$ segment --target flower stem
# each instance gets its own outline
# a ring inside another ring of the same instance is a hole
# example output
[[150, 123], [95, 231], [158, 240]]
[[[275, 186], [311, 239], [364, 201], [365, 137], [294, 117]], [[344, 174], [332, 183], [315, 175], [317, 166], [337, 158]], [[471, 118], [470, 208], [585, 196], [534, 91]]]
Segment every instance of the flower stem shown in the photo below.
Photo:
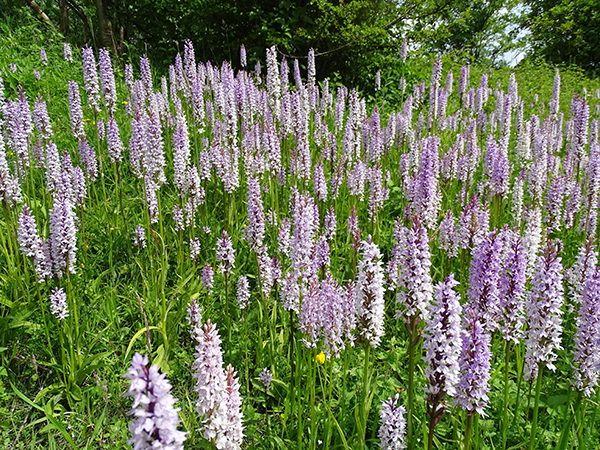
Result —
[[505, 450], [507, 441], [508, 417], [508, 390], [509, 378], [510, 346], [510, 342], [508, 339], [505, 344], [505, 360], [504, 387], [504, 400], [503, 423], [503, 432], [502, 449]]
[[539, 366], [538, 375], [536, 384], [536, 388], [534, 408], [531, 431], [530, 442], [529, 450], [533, 450], [535, 448], [537, 427], [538, 422], [539, 402], [541, 389], [542, 379], [542, 374], [544, 366], [540, 362]]
[[360, 413], [360, 420], [361, 420], [359, 432], [359, 448], [364, 449], [366, 442], [366, 434], [368, 414], [367, 405], [367, 400], [369, 393], [369, 359], [371, 347], [369, 343], [365, 343], [365, 363], [363, 373], [363, 382], [360, 407], [359, 409]]
[[464, 444], [464, 450], [469, 450], [470, 444], [471, 427], [473, 415], [467, 412], [467, 417], [465, 433]]
[[411, 317], [409, 325], [409, 345], [408, 349], [409, 357], [409, 376], [407, 390], [408, 397], [407, 404], [407, 442], [409, 450], [414, 450], [413, 433], [413, 420], [414, 398], [414, 383], [415, 361], [415, 349], [417, 341], [416, 335], [417, 321], [417, 317]]

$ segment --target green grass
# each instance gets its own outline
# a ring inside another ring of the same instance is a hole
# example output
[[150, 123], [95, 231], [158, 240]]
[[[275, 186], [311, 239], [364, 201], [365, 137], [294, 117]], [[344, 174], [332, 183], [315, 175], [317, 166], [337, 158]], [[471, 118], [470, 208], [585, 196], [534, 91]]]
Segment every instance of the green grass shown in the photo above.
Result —
[[[218, 324], [226, 358], [239, 372], [245, 427], [244, 448], [304, 448], [311, 447], [357, 448], [363, 432], [367, 448], [377, 448], [378, 412], [381, 402], [399, 391], [402, 405], [408, 401], [408, 336], [402, 320], [394, 319], [394, 292], [386, 292], [385, 336], [380, 347], [370, 355], [371, 389], [365, 393], [364, 353], [362, 344], [343, 352], [340, 358], [318, 363], [320, 348], [304, 349], [296, 315], [292, 331], [289, 313], [282, 308], [274, 288], [267, 299], [261, 298], [255, 256], [243, 236], [247, 213], [246, 177], [240, 164], [240, 188], [228, 197], [220, 181], [207, 180], [205, 204], [200, 207], [195, 227], [177, 233], [171, 211], [181, 201], [173, 184], [172, 127], [163, 131], [169, 183], [160, 188], [160, 222], [152, 227], [145, 250], [133, 246], [130, 239], [137, 223], [149, 227], [142, 180], [135, 179], [126, 155], [121, 167], [123, 210], [119, 201], [119, 187], [107, 156], [106, 142], [96, 141], [96, 120], [109, 118], [104, 110], [97, 118], [84, 106], [86, 134], [100, 156], [105, 177], [89, 185], [78, 233], [77, 274], [37, 285], [30, 262], [9, 247], [19, 208], [11, 208], [0, 220], [0, 230], [7, 242], [0, 255], [0, 448], [127, 448], [130, 399], [121, 397], [128, 387], [122, 378], [135, 351], [147, 353], [144, 315], [150, 328], [151, 358], [168, 374], [180, 410], [181, 428], [189, 432], [185, 448], [211, 448], [199, 431], [191, 370], [194, 348], [186, 318], [186, 306], [193, 297], [202, 305], [203, 318]], [[4, 81], [6, 99], [15, 99], [20, 85], [32, 104], [38, 92], [47, 103], [58, 149], [67, 149], [77, 163], [77, 144], [70, 131], [67, 80], [76, 80], [84, 92], [79, 49], [73, 48], [75, 63], [64, 62], [60, 38], [32, 22], [26, 25], [4, 22], [0, 39], [0, 73]], [[363, 240], [371, 233], [388, 262], [391, 254], [394, 220], [403, 216], [407, 201], [402, 185], [406, 180], [398, 170], [401, 155], [409, 151], [408, 145], [396, 146], [382, 159], [382, 169], [391, 171], [390, 194], [374, 225], [368, 221], [368, 190], [363, 201], [350, 197], [344, 181], [338, 198], [320, 205], [321, 215], [333, 205], [338, 219], [337, 235], [331, 244], [331, 273], [344, 285], [354, 277], [353, 252], [346, 222], [353, 204], [357, 208]], [[572, 346], [576, 313], [565, 308], [563, 343], [555, 373], [545, 369], [541, 387], [537, 448], [555, 448], [563, 435], [576, 437], [576, 393], [570, 389]], [[475, 419], [471, 448], [501, 449], [504, 400], [504, 344], [498, 335], [493, 338], [492, 376], [488, 416]], [[528, 382], [518, 383], [524, 348], [521, 343], [513, 352], [508, 392], [510, 424], [507, 449], [529, 446], [532, 408], [527, 409]], [[552, 89], [554, 67], [524, 65], [515, 71], [528, 119], [533, 112], [544, 118]], [[51, 197], [45, 192], [43, 170], [32, 169], [31, 183], [23, 186], [23, 195], [47, 237]], [[572, 94], [588, 90], [591, 118], [598, 119], [594, 94], [600, 84], [571, 69], [562, 71], [561, 109], [567, 118]], [[466, 416], [452, 404], [436, 429], [434, 448], [461, 448]], [[422, 392], [426, 382], [420, 344], [416, 350], [414, 425], [415, 449], [424, 446], [428, 426]], [[465, 302], [469, 267], [458, 258], [449, 259], [432, 240], [432, 277], [435, 284], [451, 271], [455, 273]], [[225, 279], [217, 270], [215, 243], [225, 227], [233, 239], [236, 256], [234, 273], [227, 283], [231, 315], [226, 312]], [[382, 70], [383, 90], [369, 99], [368, 112], [378, 103], [385, 127], [389, 112], [402, 110], [395, 91], [399, 74]], [[281, 188], [274, 177], [263, 175], [261, 182], [269, 187], [263, 194], [265, 211], [276, 210], [279, 218], [290, 217], [291, 185]], [[61, 326], [49, 313], [48, 294], [53, 287], [66, 287], [73, 310]], [[585, 423], [579, 436], [584, 448], [594, 448], [599, 438], [596, 422], [598, 394], [586, 403]], [[127, 96], [121, 69], [117, 68], [118, 109], [116, 117], [126, 148], [130, 135], [130, 120], [125, 111]], [[585, 237], [576, 228], [551, 235], [564, 241], [563, 265], [570, 268]], [[251, 306], [242, 314], [235, 303], [235, 285], [239, 275], [248, 275], [252, 286]], [[456, 198], [462, 186], [457, 180], [442, 185], [442, 213], [451, 208], [456, 218], [462, 209]], [[408, 61], [408, 80], [429, 82], [431, 60]], [[201, 132], [189, 125], [193, 161], [204, 148], [203, 138], [212, 139], [210, 127]], [[204, 289], [199, 278], [203, 263], [210, 263], [215, 271], [215, 285], [211, 294]], [[188, 241], [195, 235], [203, 241], [198, 266], [189, 260]], [[266, 394], [256, 378], [265, 366], [274, 373], [273, 388]], [[492, 72], [488, 86], [507, 88], [509, 69]], [[277, 252], [277, 228], [267, 225], [265, 242], [271, 256]], [[457, 139], [454, 131], [440, 131], [441, 149], [444, 154]], [[287, 167], [294, 144], [290, 136], [282, 143], [282, 155]], [[456, 62], [444, 61], [443, 84], [448, 68], [453, 70], [456, 87], [460, 69]], [[476, 87], [485, 68], [471, 67], [471, 87]], [[501, 224], [512, 221], [508, 197], [501, 211]], [[302, 192], [313, 192], [313, 184], [294, 180], [293, 184]], [[311, 135], [311, 150], [314, 167], [320, 151]], [[49, 65], [42, 68], [39, 57], [41, 47], [48, 53]], [[453, 112], [460, 105], [454, 93], [446, 111]], [[63, 360], [59, 339], [63, 332], [67, 354]], [[415, 110], [413, 124], [420, 112], [427, 116], [427, 105]], [[510, 155], [514, 156], [515, 134], [510, 139]], [[7, 70], [10, 62], [18, 65], [15, 74]], [[333, 169], [324, 163], [328, 181]], [[537, 104], [529, 108], [535, 94], [540, 96]], [[493, 111], [493, 95], [485, 110]], [[337, 136], [339, 156], [343, 132]], [[75, 312], [79, 318], [78, 333], [74, 325]], [[331, 130], [333, 114], [325, 116]], [[481, 163], [476, 172], [478, 181], [482, 177]], [[513, 166], [513, 181], [521, 167]], [[36, 69], [42, 74], [39, 82], [33, 74]], [[154, 86], [158, 88], [160, 79], [155, 73]], [[191, 125], [191, 110], [184, 106]], [[364, 407], [371, 394], [372, 404]]]

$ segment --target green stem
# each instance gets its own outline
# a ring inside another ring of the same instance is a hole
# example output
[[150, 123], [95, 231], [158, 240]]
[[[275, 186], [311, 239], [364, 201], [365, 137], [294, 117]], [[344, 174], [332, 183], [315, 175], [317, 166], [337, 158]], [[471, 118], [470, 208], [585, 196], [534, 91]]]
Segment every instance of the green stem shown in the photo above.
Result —
[[511, 427], [514, 427], [517, 421], [520, 402], [520, 397], [522, 377], [522, 366], [519, 365], [519, 356], [520, 354], [519, 349], [519, 345], [515, 346], [517, 358], [517, 369], [518, 373], [517, 390], [515, 404], [515, 410], [513, 419], [511, 423]]
[[347, 376], [349, 368], [349, 350], [347, 347], [344, 351], [344, 369], [343, 374], [342, 389], [340, 397], [341, 405], [341, 424], [343, 429], [345, 429], [346, 421], [346, 409], [347, 405], [346, 400], [346, 396]]
[[64, 336], [62, 328], [62, 324], [59, 320], [59, 337], [61, 349], [61, 360], [63, 368], [63, 381], [65, 385], [65, 387], [68, 385], [67, 380], [67, 364], [66, 360], [67, 356], [67, 353], [64, 346]]
[[[118, 186], [118, 190], [120, 206], [124, 227], [124, 235], [128, 237], [128, 222], [126, 213], [123, 204], [122, 182], [120, 174], [119, 165], [119, 161], [115, 161], [115, 167]], [[127, 246], [128, 250], [130, 247], [128, 244]]]
[[413, 433], [413, 422], [414, 400], [414, 383], [415, 361], [415, 349], [417, 341], [416, 333], [417, 323], [417, 318], [413, 316], [410, 320], [409, 329], [409, 346], [408, 351], [409, 355], [409, 376], [407, 390], [408, 397], [407, 404], [407, 442], [409, 450], [414, 450]]
[[316, 389], [315, 387], [316, 383], [316, 367], [317, 363], [315, 354], [314, 358], [309, 358], [309, 373], [310, 377], [309, 381], [310, 385], [310, 400], [311, 438], [311, 449], [316, 449], [317, 428], [316, 430], [317, 423], [315, 411]]
[[[333, 388], [333, 361], [334, 360], [330, 359], [329, 364], [329, 378], [328, 407], [328, 411], [331, 411], [332, 392]], [[326, 439], [325, 444], [325, 448], [329, 450], [331, 435], [331, 420], [328, 416], [327, 424]]]
[[51, 355], [53, 354], [52, 349], [51, 341], [50, 341], [48, 325], [46, 320], [45, 313], [45, 309], [43, 301], [41, 294], [41, 289], [40, 291], [39, 283], [36, 283], [36, 288], [41, 310], [45, 329], [45, 333], [48, 345], [49, 354]]
[[581, 394], [578, 398], [577, 419], [577, 423], [576, 434], [578, 445], [578, 449], [583, 449], [585, 448], [583, 439], [584, 423], [586, 404], [582, 399]]
[[509, 391], [508, 387], [509, 383], [510, 342], [508, 339], [505, 344], [505, 368], [504, 379], [504, 399], [503, 422], [503, 432], [502, 449], [505, 450], [506, 448], [507, 437], [508, 421], [508, 395]]
[[363, 373], [363, 380], [360, 409], [361, 428], [359, 430], [359, 448], [364, 449], [366, 445], [366, 434], [368, 414], [367, 405], [367, 400], [370, 388], [369, 385], [369, 359], [371, 347], [370, 343], [365, 343], [365, 361]]
[[543, 364], [539, 363], [538, 375], [536, 384], [536, 388], [534, 409], [532, 423], [529, 450], [533, 450], [535, 448], [537, 427], [538, 423], [539, 402], [542, 382], [542, 373], [544, 368]]
[[230, 308], [228, 294], [228, 274], [225, 270], [225, 296], [226, 314], [228, 333], [227, 351], [227, 355], [229, 362], [231, 359], [231, 344], [232, 338], [231, 329], [231, 325]]
[[468, 413], [467, 412], [467, 417], [465, 433], [464, 444], [464, 450], [469, 450], [470, 444], [471, 427], [473, 415]]
[[[247, 317], [247, 313], [244, 309], [244, 342], [245, 362], [245, 366], [246, 388], [246, 395], [248, 395], [250, 391], [249, 384], [249, 374], [248, 351], [248, 334]], [[266, 396], [266, 391], [265, 394]]]

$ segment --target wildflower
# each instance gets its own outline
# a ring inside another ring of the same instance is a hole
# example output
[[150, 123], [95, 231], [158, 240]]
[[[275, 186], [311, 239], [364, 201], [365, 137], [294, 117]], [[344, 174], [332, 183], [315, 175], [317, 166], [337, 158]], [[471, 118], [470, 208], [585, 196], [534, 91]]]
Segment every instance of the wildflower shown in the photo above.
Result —
[[202, 330], [202, 317], [200, 307], [197, 302], [195, 298], [188, 304], [187, 313], [187, 319], [189, 324], [192, 328], [191, 335], [195, 340], [199, 341]]
[[336, 233], [337, 224], [337, 220], [334, 208], [335, 207], [331, 206], [325, 216], [324, 223], [324, 234], [327, 240], [331, 240], [335, 237]]
[[424, 331], [424, 345], [425, 355], [424, 359], [427, 364], [425, 374], [429, 381], [429, 386], [425, 389], [428, 394], [428, 412], [435, 421], [437, 414], [437, 410], [429, 411], [430, 406], [434, 405], [435, 409], [446, 393], [452, 397], [456, 395], [456, 387], [459, 377], [459, 356], [461, 351], [460, 338], [462, 331], [460, 321], [461, 310], [460, 295], [453, 290], [459, 283], [454, 278], [454, 274], [450, 274], [444, 281], [437, 284], [435, 288], [435, 294], [436, 304], [432, 306], [432, 311], [426, 319], [426, 325]]
[[524, 307], [526, 275], [526, 255], [524, 251], [522, 240], [518, 233], [510, 230], [506, 230], [502, 232], [505, 236], [505, 255], [502, 264], [502, 269], [500, 277], [499, 303], [501, 314], [503, 324], [501, 328], [503, 339], [518, 342], [522, 335], [522, 328], [524, 321]]
[[133, 244], [138, 247], [145, 248], [146, 248], [146, 241], [145, 230], [143, 226], [139, 224], [135, 230], [133, 238]]
[[60, 321], [64, 319], [69, 316], [67, 303], [67, 299], [66, 294], [63, 288], [55, 288], [50, 295], [50, 310], [53, 315]]
[[382, 402], [382, 407], [380, 411], [380, 427], [378, 433], [380, 441], [379, 445], [382, 450], [401, 450], [407, 448], [404, 440], [406, 432], [406, 420], [404, 416], [406, 412], [405, 408], [399, 404], [399, 395], [397, 392], [394, 398], [391, 397]]
[[247, 64], [246, 51], [244, 44], [242, 44], [240, 50], [240, 65], [245, 68]]
[[357, 253], [359, 249], [360, 237], [360, 230], [358, 222], [358, 216], [356, 212], [355, 205], [352, 205], [351, 212], [347, 221], [348, 231], [349, 235], [351, 236], [353, 241], [352, 246]]
[[107, 143], [109, 159], [113, 162], [121, 161], [122, 157], [121, 154], [124, 148], [120, 136], [118, 126], [114, 118], [111, 116], [109, 119], [107, 126]]
[[99, 58], [100, 80], [101, 88], [107, 109], [113, 114], [116, 109], [117, 95], [113, 69], [109, 52], [105, 48], [99, 49]]
[[96, 180], [98, 173], [98, 162], [94, 148], [90, 146], [85, 137], [79, 141], [79, 156], [85, 170], [86, 176], [92, 181]]
[[480, 319], [471, 312], [466, 322], [462, 337], [462, 350], [459, 361], [460, 371], [460, 379], [457, 385], [457, 394], [455, 403], [470, 414], [478, 413], [485, 417], [484, 409], [490, 401], [488, 396], [491, 364], [490, 335], [486, 332]]
[[40, 94], [38, 94], [33, 110], [33, 119], [38, 133], [40, 137], [45, 140], [49, 140], [52, 136], [53, 132], [49, 116], [47, 111], [47, 107], [46, 102], [44, 102]]
[[43, 249], [43, 241], [39, 234], [35, 217], [28, 206], [24, 204], [18, 222], [18, 234], [17, 238], [22, 254], [33, 259], [35, 271], [39, 282], [43, 282], [46, 277], [50, 275]]
[[63, 45], [63, 54], [64, 60], [70, 63], [74, 62], [73, 61], [71, 48], [69, 43], [68, 42], [64, 42]]
[[[267, 99], [268, 105], [274, 116], [279, 116], [280, 108], [281, 84], [277, 62], [276, 49], [274, 45], [267, 50]], [[259, 69], [256, 71], [259, 76]]]
[[574, 370], [573, 383], [576, 388], [582, 391], [589, 398], [597, 385], [600, 368], [600, 270], [596, 267], [592, 274], [588, 277], [583, 290], [578, 313], [576, 330], [574, 339], [575, 343], [574, 348], [573, 368]]
[[72, 135], [79, 140], [85, 139], [85, 134], [83, 122], [84, 122], [79, 91], [79, 85], [74, 81], [72, 80], [68, 82], [69, 99], [69, 103]]
[[289, 257], [291, 237], [290, 235], [291, 227], [291, 223], [289, 218], [284, 218], [282, 221], [280, 226], [278, 230], [278, 251], [284, 255]]
[[235, 266], [235, 253], [232, 245], [232, 241], [227, 232], [224, 229], [221, 236], [217, 241], [216, 252], [217, 253], [216, 258], [219, 263], [219, 272], [220, 272], [226, 275], [232, 273], [232, 270]]
[[316, 206], [313, 198], [310, 194], [306, 193], [303, 195], [299, 194], [295, 194], [295, 202], [293, 210], [293, 223], [294, 227], [290, 253], [292, 269], [297, 278], [304, 283], [308, 282], [311, 275], [313, 266], [312, 261], [314, 239], [318, 225], [318, 212], [315, 216]]
[[325, 360], [326, 360], [326, 356], [324, 352], [322, 350], [316, 357], [316, 361], [320, 364], [324, 364]]
[[309, 91], [312, 91], [315, 87], [316, 76], [315, 57], [315, 53], [313, 48], [310, 48], [309, 51], [308, 56], [307, 79], [307, 84]]
[[195, 390], [198, 395], [196, 403], [196, 409], [203, 421], [202, 429], [204, 438], [215, 443], [217, 449], [239, 449], [243, 438], [242, 417], [240, 409], [241, 405], [241, 400], [239, 396], [239, 385], [232, 367], [228, 366], [226, 374], [223, 368], [223, 356], [220, 346], [221, 342], [215, 325], [208, 321], [200, 335], [194, 356], [195, 360], [192, 366], [195, 383]]
[[539, 366], [544, 365], [553, 371], [557, 370], [553, 363], [557, 357], [556, 350], [561, 348], [562, 319], [563, 289], [563, 280], [561, 259], [558, 255], [557, 243], [549, 242], [545, 252], [537, 258], [532, 284], [532, 288], [528, 295], [526, 307], [527, 311], [527, 323], [528, 333], [526, 342], [524, 379], [529, 380], [536, 380]]
[[[194, 49], [192, 41], [190, 39], [186, 39], [184, 47], [184, 72], [186, 77], [189, 84], [193, 84], [196, 82], [197, 70], [197, 66], [196, 66]], [[184, 92], [188, 88], [184, 87]]]
[[409, 195], [413, 214], [418, 214], [427, 228], [434, 229], [437, 221], [437, 215], [441, 206], [441, 194], [439, 186], [439, 165], [438, 148], [440, 144], [440, 140], [438, 136], [433, 136], [424, 142], [419, 161], [419, 170], [417, 174], [413, 179], [410, 186]]
[[48, 64], [47, 55], [45, 49], [41, 48], [43, 49], [40, 49], [40, 53], [41, 63], [45, 66], [49, 65]]
[[315, 195], [320, 202], [324, 202], [327, 201], [327, 197], [328, 193], [327, 184], [324, 173], [323, 167], [321, 163], [318, 163], [315, 168], [314, 173], [314, 183], [313, 188]]
[[173, 218], [175, 222], [175, 231], [177, 232], [181, 231], [185, 229], [184, 224], [184, 219], [183, 212], [179, 205], [180, 204], [175, 204], [172, 212]]
[[248, 225], [244, 230], [244, 236], [250, 245], [252, 250], [256, 250], [262, 246], [265, 232], [265, 219], [262, 198], [261, 199], [260, 185], [258, 179], [251, 175], [248, 180]]
[[237, 300], [239, 308], [242, 310], [246, 309], [248, 307], [250, 298], [250, 291], [249, 284], [248, 280], [246, 276], [240, 276], [238, 280], [237, 287]]
[[50, 246], [52, 254], [53, 268], [54, 272], [60, 277], [62, 277], [62, 269], [68, 269], [72, 274], [76, 272], [77, 229], [76, 224], [76, 216], [73, 210], [73, 204], [69, 198], [61, 196], [55, 196], [53, 207], [50, 212]]
[[226, 369], [226, 405], [227, 409], [226, 416], [226, 423], [222, 438], [216, 440], [217, 448], [236, 450], [240, 449], [243, 439], [243, 415], [241, 410], [242, 404], [242, 400], [239, 392], [240, 386], [238, 377], [232, 366], [228, 365]]
[[397, 283], [399, 289], [396, 302], [399, 307], [396, 312], [396, 318], [404, 317], [407, 324], [419, 316], [418, 322], [422, 318], [426, 317], [429, 306], [433, 299], [433, 286], [430, 272], [431, 264], [431, 255], [429, 249], [428, 236], [425, 228], [416, 217], [412, 229], [402, 226], [401, 219], [397, 220], [394, 236], [397, 242], [394, 246], [395, 258], [398, 263], [397, 272], [390, 272], [390, 280]]
[[566, 271], [566, 278], [571, 287], [570, 292], [571, 297], [577, 304], [581, 303], [584, 288], [586, 283], [596, 271], [596, 267], [598, 262], [598, 256], [596, 252], [596, 246], [592, 238], [588, 238], [582, 245], [578, 254], [576, 261], [571, 268]]
[[135, 420], [130, 424], [129, 429], [133, 436], [128, 442], [135, 450], [158, 449], [183, 450], [183, 443], [186, 438], [186, 433], [178, 430], [177, 427], [180, 421], [178, 417], [179, 408], [173, 407], [177, 400], [170, 394], [171, 386], [165, 375], [160, 373], [157, 365], [152, 365], [150, 369], [147, 369], [148, 357], [136, 353], [133, 357], [131, 366], [123, 377], [131, 380], [128, 391], [123, 397], [133, 397], [134, 401], [130, 414], [135, 416]]
[[456, 257], [458, 254], [458, 243], [456, 237], [456, 230], [454, 218], [452, 211], [448, 210], [446, 214], [442, 214], [443, 218], [440, 227], [440, 231], [438, 239], [438, 243], [439, 247], [447, 252], [448, 257]]
[[399, 56], [402, 63], [403, 63], [406, 61], [407, 55], [407, 38], [405, 37], [402, 42], [401, 47], [399, 52]]
[[502, 240], [498, 232], [492, 232], [484, 238], [473, 250], [473, 258], [469, 274], [469, 287], [467, 292], [469, 300], [467, 307], [468, 310], [472, 310], [481, 320], [484, 327], [490, 333], [494, 332], [498, 327], [498, 321], [500, 317], [500, 300], [499, 296], [501, 261], [503, 246]]
[[208, 263], [206, 263], [201, 272], [201, 281], [202, 285], [208, 292], [208, 294], [211, 294], [213, 286], [213, 271], [212, 266]]
[[100, 112], [99, 99], [100, 91], [98, 79], [98, 74], [95, 61], [94, 50], [90, 47], [82, 48], [82, 60], [84, 80], [84, 85], [88, 98], [88, 107], [96, 112]]
[[356, 311], [358, 326], [360, 333], [374, 348], [378, 347], [384, 334], [384, 297], [385, 288], [383, 284], [383, 272], [381, 258], [382, 257], [377, 245], [372, 242], [371, 236], [369, 236], [368, 241], [362, 241], [361, 246], [361, 251], [362, 257], [359, 263], [358, 272], [358, 279], [356, 287]]
[[273, 377], [272, 373], [266, 368], [265, 367], [259, 375], [259, 380], [264, 387], [267, 393], [270, 389]]
[[173, 141], [174, 155], [173, 159], [174, 175], [174, 183], [180, 192], [180, 196], [184, 196], [186, 173], [190, 158], [190, 147], [187, 124], [184, 115], [179, 115], [178, 113], [176, 127], [173, 134]]
[[100, 119], [96, 122], [92, 122], [92, 124], [95, 124], [97, 128], [97, 133], [99, 142], [100, 141], [104, 141], [106, 133], [106, 129], [104, 121]]
[[198, 258], [200, 254], [201, 245], [200, 240], [196, 237], [195, 237], [191, 239], [189, 244], [190, 248], [190, 258], [196, 263], [198, 262]]

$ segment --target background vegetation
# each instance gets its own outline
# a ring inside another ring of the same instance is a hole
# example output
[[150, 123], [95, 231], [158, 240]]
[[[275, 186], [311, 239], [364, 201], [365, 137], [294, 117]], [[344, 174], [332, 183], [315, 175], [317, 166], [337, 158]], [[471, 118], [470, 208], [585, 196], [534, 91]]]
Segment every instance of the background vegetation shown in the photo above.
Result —
[[[195, 43], [196, 62], [211, 60], [218, 66], [226, 59], [238, 70], [240, 44], [247, 46], [250, 70], [258, 60], [266, 73], [265, 48], [273, 44], [289, 62], [298, 57], [304, 76], [308, 49], [315, 48], [318, 79], [330, 78], [330, 91], [341, 85], [359, 87], [370, 108], [377, 103], [384, 126], [388, 112], [397, 111], [415, 83], [429, 79], [436, 53], [443, 53], [444, 75], [452, 70], [456, 82], [463, 62], [471, 62], [471, 86], [476, 87], [481, 74], [490, 73], [489, 86], [506, 88], [509, 75], [514, 72], [528, 113], [543, 116], [551, 96], [556, 64], [561, 66], [561, 110], [567, 114], [573, 94], [588, 91], [591, 99], [597, 88], [598, 53], [594, 51], [599, 33], [592, 33], [598, 7], [580, 2], [529, 2], [525, 4], [488, 1], [461, 2], [325, 1], [137, 1], [95, 0], [26, 1], [0, 0], [0, 67], [7, 98], [16, 98], [20, 85], [31, 100], [38, 91], [47, 102], [58, 148], [78, 152], [71, 134], [66, 80], [82, 80], [80, 46], [110, 47], [116, 64], [119, 105], [117, 117], [126, 146], [130, 134], [122, 67], [128, 61], [138, 68], [140, 55], [149, 54], [157, 86], [187, 37]], [[126, 383], [120, 379], [133, 351], [145, 351], [145, 341], [131, 338], [145, 325], [134, 293], [148, 288], [149, 255], [131, 247], [129, 234], [121, 227], [117, 195], [109, 195], [104, 203], [97, 192], [85, 215], [86, 238], [80, 241], [78, 276], [72, 277], [82, 316], [81, 343], [84, 363], [73, 374], [75, 383], [63, 385], [60, 358], [48, 351], [35, 283], [21, 283], [4, 269], [9, 265], [4, 254], [0, 257], [0, 448], [66, 448], [72, 440], [74, 448], [126, 448], [131, 400], [122, 398]], [[165, 207], [169, 275], [163, 295], [173, 303], [168, 315], [169, 345], [168, 369], [189, 430], [194, 429], [191, 365], [193, 359], [184, 310], [191, 294], [203, 291], [189, 260], [182, 270], [178, 260], [187, 250]], [[248, 448], [289, 448], [290, 426], [285, 383], [276, 377], [273, 391], [264, 396], [256, 378], [262, 367], [251, 366], [250, 389], [244, 390], [244, 410]], [[569, 382], [571, 357], [565, 349], [558, 364], [560, 376], [545, 378], [543, 387], [540, 448], [554, 448], [561, 437], [573, 400]], [[402, 326], [390, 326], [394, 329], [374, 358], [385, 368], [373, 406], [397, 390], [405, 394], [407, 353]], [[476, 445], [481, 448], [499, 448], [498, 412], [503, 409], [501, 359], [496, 355], [491, 417], [480, 419]], [[391, 221], [405, 208], [397, 179], [380, 219], [384, 223], [379, 242], [387, 259], [392, 243]], [[439, 425], [437, 448], [453, 448], [459, 440], [461, 418], [456, 414]], [[143, 200], [139, 183], [129, 174], [131, 182], [123, 185], [126, 209], [142, 221]], [[528, 417], [515, 418], [507, 440], [514, 449], [522, 446], [530, 434]], [[216, 274], [215, 298], [201, 295], [208, 312], [223, 319], [223, 278]], [[597, 408], [588, 407], [587, 428], [580, 433], [581, 442], [592, 449], [597, 441]], [[204, 213], [205, 224], [220, 231], [223, 206], [219, 192], [208, 200], [216, 214]], [[563, 256], [565, 267], [572, 267], [582, 237], [571, 231]], [[276, 336], [274, 367], [284, 374], [287, 335]], [[239, 273], [256, 273], [254, 260], [247, 248], [237, 254], [236, 267]], [[361, 380], [361, 352], [350, 356], [349, 383], [359, 388]], [[507, 51], [520, 49], [529, 54], [514, 70], [501, 57]], [[233, 359], [241, 373], [244, 364], [243, 341], [240, 336], [233, 345]], [[215, 235], [203, 242], [202, 257], [214, 264]], [[377, 408], [373, 407], [369, 419], [369, 445], [376, 445]], [[151, 302], [146, 311], [150, 324], [162, 321], [161, 308]], [[73, 43], [75, 62], [71, 65], [62, 59], [63, 40]], [[332, 258], [334, 267], [347, 280], [352, 272], [343, 258]], [[345, 241], [349, 203], [338, 216], [339, 233]], [[405, 63], [397, 53], [405, 36], [410, 43], [410, 57]], [[171, 186], [160, 199], [170, 206], [176, 203], [179, 195]], [[96, 135], [95, 116], [86, 109], [86, 133]], [[251, 334], [262, 325], [255, 308], [249, 319]], [[59, 328], [54, 322], [48, 326], [51, 342], [58, 342]], [[45, 224], [48, 220], [48, 205], [34, 204]], [[189, 437], [190, 449], [204, 445], [198, 433]], [[235, 200], [241, 209], [246, 201], [245, 189], [240, 189]], [[116, 194], [117, 188], [110, 173], [106, 179], [108, 192]], [[572, 338], [575, 320], [572, 311], [568, 319], [568, 341]], [[241, 220], [238, 228], [231, 230], [237, 244], [242, 245]], [[443, 134], [444, 149], [453, 145], [454, 135]], [[40, 65], [40, 49], [47, 51], [49, 66]], [[381, 71], [382, 89], [375, 91], [375, 72]], [[456, 94], [450, 99], [449, 112], [459, 108]], [[354, 418], [350, 417], [343, 430], [351, 436]], [[444, 208], [452, 208], [452, 195], [444, 195]], [[531, 33], [521, 41], [517, 36], [525, 26]], [[400, 77], [406, 77], [407, 91], [399, 91]], [[418, 403], [415, 416], [424, 417], [423, 402]], [[162, 340], [158, 333], [153, 335], [155, 352]], [[510, 402], [515, 402], [515, 384], [511, 380]], [[329, 375], [318, 366], [320, 381]], [[6, 70], [12, 62], [17, 65], [15, 73]], [[323, 401], [319, 413], [328, 418]], [[421, 395], [423, 379], [415, 387]], [[363, 214], [361, 226], [370, 227]], [[254, 288], [253, 302], [260, 301]], [[396, 159], [388, 167], [399, 167]], [[233, 326], [241, 333], [241, 322]], [[256, 345], [255, 334], [249, 341]]]

